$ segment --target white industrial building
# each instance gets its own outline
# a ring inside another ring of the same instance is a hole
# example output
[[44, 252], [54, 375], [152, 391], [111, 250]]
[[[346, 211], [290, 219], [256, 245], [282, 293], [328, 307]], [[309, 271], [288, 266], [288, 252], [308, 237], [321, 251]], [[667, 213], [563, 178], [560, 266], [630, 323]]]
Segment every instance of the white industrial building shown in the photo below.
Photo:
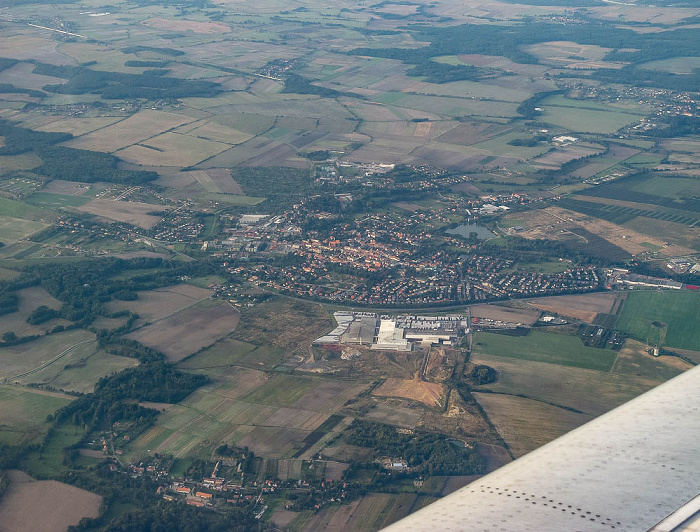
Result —
[[463, 334], [468, 327], [468, 322], [464, 316], [424, 316], [406, 315], [394, 317], [363, 312], [336, 312], [334, 316], [338, 325], [334, 330], [315, 341], [314, 345], [359, 345], [368, 346], [372, 349], [381, 350], [410, 351], [415, 343], [426, 345], [453, 345]]
[[404, 329], [396, 326], [395, 320], [381, 319], [379, 329], [376, 341], [371, 347], [371, 349], [380, 350], [410, 351], [412, 347], [410, 342], [404, 337]]

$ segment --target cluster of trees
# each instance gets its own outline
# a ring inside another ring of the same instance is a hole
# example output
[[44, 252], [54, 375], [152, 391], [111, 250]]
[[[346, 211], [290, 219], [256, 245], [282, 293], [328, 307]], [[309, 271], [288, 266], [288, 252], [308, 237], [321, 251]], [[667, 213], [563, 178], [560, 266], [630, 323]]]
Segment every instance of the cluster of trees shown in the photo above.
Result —
[[[666, 118], [669, 127], [653, 129], [645, 133], [647, 136], [659, 138], [667, 138], [700, 134], [700, 117], [696, 116], [674, 116]], [[700, 74], [695, 86], [700, 87]]]
[[184, 51], [171, 48], [159, 47], [155, 47], [143, 45], [135, 45], [133, 46], [126, 47], [121, 50], [123, 54], [131, 54], [140, 52], [144, 51], [149, 52], [153, 52], [174, 57], [177, 57], [185, 55]]
[[[632, 85], [639, 87], [655, 87], [680, 91], [696, 91], [700, 83], [700, 72], [696, 72], [692, 74], [676, 74], [668, 72], [651, 70], [643, 68], [643, 65], [637, 66], [632, 65], [624, 67], [620, 69], [600, 69], [592, 73], [591, 77], [610, 83], [618, 83]], [[700, 39], [700, 33], [693, 38]]]
[[94, 430], [104, 429], [118, 421], [128, 421], [134, 424], [134, 431], [138, 433], [152, 424], [159, 413], [155, 410], [142, 407], [134, 401], [152, 401], [174, 403], [183, 399], [193, 391], [210, 380], [207, 376], [180, 372], [171, 365], [164, 362], [161, 355], [161, 361], [151, 361], [110, 376], [101, 378], [95, 386], [93, 393], [84, 395], [57, 411], [55, 417], [57, 423], [68, 422], [88, 428], [88, 433]]
[[170, 63], [169, 61], [145, 60], [129, 60], [125, 62], [125, 66], [134, 67], [144, 67], [161, 68], [166, 66]]
[[544, 99], [555, 94], [561, 94], [565, 91], [557, 90], [552, 91], [540, 92], [523, 101], [518, 107], [516, 111], [526, 119], [534, 119], [539, 113], [535, 109], [539, 107], [539, 103]]
[[28, 324], [36, 325], [40, 324], [55, 318], [59, 316], [59, 312], [44, 305], [41, 305], [32, 311], [26, 320]]
[[547, 140], [547, 136], [539, 135], [538, 136], [527, 138], [519, 138], [513, 139], [508, 142], [509, 145], [518, 146], [533, 147], [538, 146], [540, 142]]
[[36, 131], [17, 126], [16, 124], [8, 120], [0, 119], [0, 136], [4, 137], [4, 144], [0, 149], [0, 155], [14, 155], [38, 149], [71, 139], [72, 135], [68, 133], [55, 133]]
[[[115, 519], [102, 531], [107, 532], [131, 532], [135, 531], [168, 532], [249, 532], [253, 530], [258, 530], [258, 522], [255, 518], [253, 512], [246, 508], [232, 508], [223, 514], [209, 510], [202, 510], [181, 504], [175, 504], [163, 501], [153, 506], [129, 513]], [[83, 530], [91, 530], [91, 528], [70, 527], [70, 532], [79, 532]]]
[[17, 294], [13, 292], [7, 293], [0, 293], [0, 315], [12, 313], [17, 311], [19, 302]]
[[333, 98], [341, 95], [342, 93], [333, 89], [329, 89], [324, 87], [313, 85], [309, 79], [297, 74], [291, 73], [286, 75], [282, 92], [286, 93], [307, 94]]
[[325, 161], [331, 157], [331, 152], [327, 150], [315, 150], [317, 151], [308, 152], [303, 155], [308, 159], [314, 161]]
[[267, 201], [262, 204], [266, 209], [272, 209], [276, 212], [280, 212], [299, 202], [310, 193], [312, 186], [311, 176], [309, 170], [283, 167], [239, 167], [232, 170], [232, 176], [240, 185], [247, 194], [253, 196], [266, 197]]
[[468, 374], [469, 380], [474, 385], [481, 385], [491, 383], [497, 381], [497, 373], [495, 369], [489, 366], [483, 365], [475, 365]]
[[577, 249], [573, 249], [561, 242], [544, 239], [527, 239], [516, 236], [509, 236], [498, 243], [494, 243], [487, 240], [480, 245], [483, 253], [498, 256], [504, 259], [526, 262], [541, 262], [553, 258], [567, 258], [578, 264], [595, 264], [608, 267], [612, 262], [600, 257], [591, 256]]
[[0, 71], [7, 69], [17, 64], [19, 61], [15, 59], [11, 58], [0, 58]]
[[81, 150], [60, 146], [43, 146], [36, 150], [42, 161], [42, 165], [33, 171], [53, 179], [86, 182], [107, 182], [133, 185], [144, 184], [158, 178], [158, 173], [151, 171], [123, 170], [118, 168], [119, 159], [111, 154], [85, 150]]
[[[118, 317], [106, 309], [104, 304], [114, 299], [134, 299], [137, 291], [146, 290], [177, 284], [182, 276], [193, 277], [210, 274], [217, 270], [212, 263], [205, 261], [184, 262], [163, 260], [162, 258], [144, 258], [126, 259], [107, 258], [84, 262], [65, 264], [36, 265], [28, 268], [18, 277], [10, 281], [0, 282], [0, 315], [17, 311], [18, 305], [17, 291], [32, 286], [41, 285], [54, 297], [64, 302], [62, 308], [55, 313], [49, 309], [36, 309], [29, 319], [45, 321], [54, 317], [60, 317], [75, 322], [75, 326], [87, 326], [98, 316]], [[120, 279], [113, 277], [130, 270], [147, 270], [146, 272]], [[153, 359], [152, 354], [142, 353], [145, 359]], [[136, 318], [132, 315], [130, 321]]]
[[477, 81], [484, 77], [488, 70], [474, 66], [462, 65], [453, 65], [441, 63], [431, 60], [427, 60], [420, 63], [406, 72], [408, 76], [425, 77], [432, 83], [443, 83], [466, 80]]
[[445, 435], [417, 431], [412, 434], [401, 434], [393, 426], [356, 419], [350, 427], [350, 431], [346, 439], [349, 444], [364, 447], [370, 447], [375, 449], [377, 454], [388, 456], [395, 459], [402, 458], [412, 467], [425, 474], [440, 475], [467, 475], [483, 473], [485, 467], [484, 460], [479, 454], [467, 448], [456, 445]]
[[30, 96], [39, 98], [43, 98], [47, 95], [44, 92], [32, 89], [17, 87], [11, 84], [7, 83], [0, 83], [0, 93], [21, 93], [26, 94]]
[[106, 99], [138, 98], [153, 99], [195, 97], [212, 97], [221, 92], [220, 84], [213, 82], [164, 77], [160, 75], [122, 73], [92, 70], [88, 68], [78, 66], [52, 65], [39, 62], [34, 69], [34, 73], [61, 78], [69, 80], [65, 84], [48, 85], [44, 86], [45, 91], [61, 94], [74, 94], [97, 93]]
[[42, 132], [21, 127], [8, 120], [0, 119], [0, 134], [4, 139], [4, 144], [0, 149], [0, 155], [14, 155], [34, 151], [42, 160], [42, 165], [33, 171], [37, 173], [55, 179], [89, 182], [102, 181], [129, 184], [141, 184], [157, 179], [158, 175], [154, 172], [123, 170], [117, 168], [118, 158], [109, 154], [54, 145], [69, 140], [73, 137], [70, 133]]
[[184, 373], [176, 370], [172, 365], [161, 362], [154, 362], [147, 364], [143, 364], [134, 368], [129, 368], [113, 376], [101, 378], [95, 386], [95, 393], [109, 401], [116, 401], [127, 398], [142, 401], [150, 401], [170, 403], [176, 403], [182, 400], [194, 390], [208, 382], [210, 378], [201, 374]]

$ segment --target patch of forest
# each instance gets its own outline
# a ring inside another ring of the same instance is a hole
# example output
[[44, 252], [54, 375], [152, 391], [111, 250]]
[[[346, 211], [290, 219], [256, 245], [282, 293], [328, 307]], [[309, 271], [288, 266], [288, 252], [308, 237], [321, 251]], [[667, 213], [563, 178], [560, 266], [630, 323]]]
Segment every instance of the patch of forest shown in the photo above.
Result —
[[60, 94], [78, 94], [95, 93], [106, 99], [138, 98], [151, 99], [197, 97], [213, 97], [222, 91], [220, 84], [208, 81], [188, 80], [144, 73], [139, 74], [98, 71], [80, 66], [54, 65], [42, 63], [37, 63], [34, 69], [34, 73], [69, 80], [62, 84], [50, 84], [43, 87], [45, 91]]

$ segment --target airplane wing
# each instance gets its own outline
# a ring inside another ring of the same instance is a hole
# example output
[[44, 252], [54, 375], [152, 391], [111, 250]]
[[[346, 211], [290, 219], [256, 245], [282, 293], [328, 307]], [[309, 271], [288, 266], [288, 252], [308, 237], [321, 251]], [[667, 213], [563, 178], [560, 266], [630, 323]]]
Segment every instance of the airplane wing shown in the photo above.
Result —
[[511, 463], [385, 528], [387, 532], [429, 531], [504, 531], [508, 532], [629, 531], [700, 531], [700, 366], [688, 371]]

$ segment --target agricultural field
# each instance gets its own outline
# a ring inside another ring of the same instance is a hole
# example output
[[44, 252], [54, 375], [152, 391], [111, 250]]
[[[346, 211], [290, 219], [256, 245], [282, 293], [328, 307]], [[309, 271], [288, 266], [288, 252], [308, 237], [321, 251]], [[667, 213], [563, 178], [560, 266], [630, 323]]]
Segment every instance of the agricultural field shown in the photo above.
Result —
[[[8, 472], [10, 482], [8, 489], [0, 501], [0, 513], [3, 517], [3, 528], [18, 532], [34, 532], [39, 530], [54, 531], [65, 530], [72, 525], [77, 525], [84, 518], [95, 518], [99, 516], [102, 500], [102, 496], [53, 480], [37, 481], [25, 473], [18, 470], [12, 470]], [[41, 511], [31, 511], [36, 508], [41, 508]]]
[[305, 438], [322, 425], [332, 413], [337, 412], [344, 404], [366, 388], [367, 384], [324, 380], [316, 378], [277, 374], [269, 376], [259, 371], [241, 368], [232, 368], [218, 371], [213, 384], [200, 388], [179, 404], [174, 406], [159, 416], [154, 427], [137, 439], [129, 449], [134, 456], [147, 452], [167, 452], [179, 456], [193, 456], [208, 458], [214, 446], [224, 442], [230, 445], [247, 446], [257, 454], [274, 458], [290, 458], [305, 449]]
[[700, 294], [689, 291], [634, 291], [629, 294], [616, 325], [616, 328], [631, 335], [637, 340], [655, 345], [694, 350], [700, 350]]
[[38, 385], [68, 392], [89, 393], [93, 391], [95, 385], [99, 379], [112, 374], [138, 365], [138, 359], [112, 355], [99, 350], [95, 344], [89, 343], [72, 350], [58, 362], [17, 380], [21, 384], [27, 384]]
[[170, 132], [150, 138], [116, 152], [114, 154], [124, 161], [131, 163], [143, 165], [170, 166], [176, 165], [183, 167], [193, 166], [230, 148], [229, 144], [207, 140], [201, 138]]
[[0, 444], [25, 445], [37, 442], [49, 431], [50, 424], [46, 423], [46, 417], [71, 402], [74, 398], [61, 393], [32, 389], [9, 385], [0, 385]]
[[585, 157], [591, 157], [603, 152], [603, 147], [595, 144], [575, 144], [570, 146], [558, 147], [553, 151], [549, 152], [542, 156], [533, 159], [529, 162], [536, 168], [544, 170], [555, 170], [560, 168], [567, 163]]
[[151, 323], [127, 335], [126, 338], [134, 340], [165, 354], [169, 361], [176, 362], [210, 345], [220, 338], [232, 332], [238, 323], [240, 313], [226, 302], [216, 301], [203, 301], [180, 311]]
[[479, 332], [475, 334], [473, 351], [479, 354], [500, 356], [523, 360], [528, 360], [553, 364], [606, 371], [610, 370], [617, 354], [613, 351], [585, 346], [578, 337], [535, 331], [530, 331], [527, 335], [518, 337], [486, 332]]
[[263, 345], [257, 345], [227, 337], [219, 340], [212, 345], [181, 361], [177, 366], [183, 369], [196, 370], [210, 374], [229, 367], [239, 366], [257, 369], [270, 370], [279, 365], [288, 354], [284, 349]]
[[14, 332], [19, 337], [43, 334], [52, 330], [58, 326], [66, 326], [72, 323], [62, 318], [54, 318], [37, 325], [28, 324], [27, 320], [32, 312], [40, 306], [46, 306], [54, 310], [60, 309], [62, 304], [57, 300], [53, 298], [42, 287], [32, 287], [18, 291], [19, 302], [18, 311], [3, 315], [0, 321], [0, 335], [10, 332]]
[[31, 372], [37, 371], [49, 363], [61, 364], [60, 358], [69, 354], [72, 350], [84, 345], [95, 342], [95, 335], [85, 330], [76, 329], [69, 331], [55, 333], [27, 342], [0, 348], [0, 379], [8, 379]]
[[[633, 348], [625, 347], [622, 355], [618, 354], [611, 371], [604, 371], [525, 360], [515, 360], [511, 357], [495, 355], [475, 355], [471, 361], [475, 364], [485, 364], [497, 370], [498, 378], [496, 382], [479, 386], [475, 389], [492, 393], [526, 397], [530, 399], [593, 416], [598, 416], [616, 407], [659, 384], [678, 373], [669, 356], [658, 359], [638, 353]], [[639, 368], [633, 368], [633, 364], [650, 366], [649, 371], [640, 372]]]
[[304, 523], [300, 530], [307, 532], [318, 530], [328, 532], [340, 529], [356, 532], [379, 529], [407, 515], [415, 503], [416, 495], [412, 494], [391, 495], [387, 494], [369, 494], [359, 500], [339, 507], [334, 506], [321, 511]]
[[648, 62], [643, 64], [643, 68], [653, 70], [668, 72], [675, 74], [692, 74], [696, 69], [700, 68], [700, 57], [675, 57], [666, 59]]
[[569, 411], [544, 403], [525, 398], [507, 395], [486, 393], [473, 393], [475, 397], [507, 444], [510, 451], [518, 458], [591, 420], [591, 416]]
[[146, 229], [150, 229], [161, 220], [161, 216], [155, 216], [150, 213], [164, 211], [164, 206], [136, 202], [107, 200], [103, 199], [93, 199], [88, 202], [81, 205], [77, 206], [77, 210], [96, 215], [97, 217], [113, 221], [124, 222]]
[[44, 223], [5, 216], [0, 216], [0, 240], [6, 245], [15, 243], [20, 240], [24, 239], [41, 230], [48, 226]]
[[[577, 200], [567, 199], [557, 203], [563, 207], [552, 206], [545, 209], [529, 211], [515, 215], [507, 215], [506, 219], [511, 216], [516, 217], [520, 222], [524, 222], [525, 231], [518, 234], [525, 238], [541, 238], [558, 240], [590, 254], [604, 256], [614, 260], [625, 260], [631, 256], [649, 253], [648, 243], [658, 247], [663, 256], [675, 256], [691, 254], [694, 250], [680, 245], [667, 245], [667, 241], [623, 227], [615, 223], [594, 217], [598, 212], [589, 215], [571, 210], [572, 203]], [[597, 238], [593, 246], [591, 242], [592, 238]]]
[[616, 132], [621, 128], [639, 121], [642, 115], [621, 111], [603, 111], [570, 107], [547, 106], [539, 118], [542, 122], [563, 128], [574, 133], [590, 133], [607, 134]]
[[134, 301], [112, 301], [107, 304], [108, 312], [117, 312], [128, 310], [139, 315], [139, 320], [134, 324], [138, 326], [164, 318], [199, 302], [210, 298], [212, 294], [209, 290], [186, 284], [180, 284], [162, 288], [138, 292], [138, 298]]
[[597, 314], [601, 313], [606, 314], [615, 314], [619, 309], [627, 294], [621, 293], [603, 292], [599, 293], [576, 295], [556, 296], [526, 300], [529, 305], [541, 310], [580, 320], [589, 323], [593, 323]]
[[160, 111], [145, 110], [137, 113], [114, 124], [81, 136], [69, 141], [65, 145], [73, 148], [107, 152], [114, 152], [120, 149], [146, 140], [184, 124], [194, 121], [193, 118], [178, 114]]
[[521, 323], [529, 325], [534, 324], [539, 318], [542, 313], [535, 310], [515, 308], [486, 304], [480, 305], [474, 305], [469, 307], [470, 313], [472, 317], [476, 317], [515, 323]]

